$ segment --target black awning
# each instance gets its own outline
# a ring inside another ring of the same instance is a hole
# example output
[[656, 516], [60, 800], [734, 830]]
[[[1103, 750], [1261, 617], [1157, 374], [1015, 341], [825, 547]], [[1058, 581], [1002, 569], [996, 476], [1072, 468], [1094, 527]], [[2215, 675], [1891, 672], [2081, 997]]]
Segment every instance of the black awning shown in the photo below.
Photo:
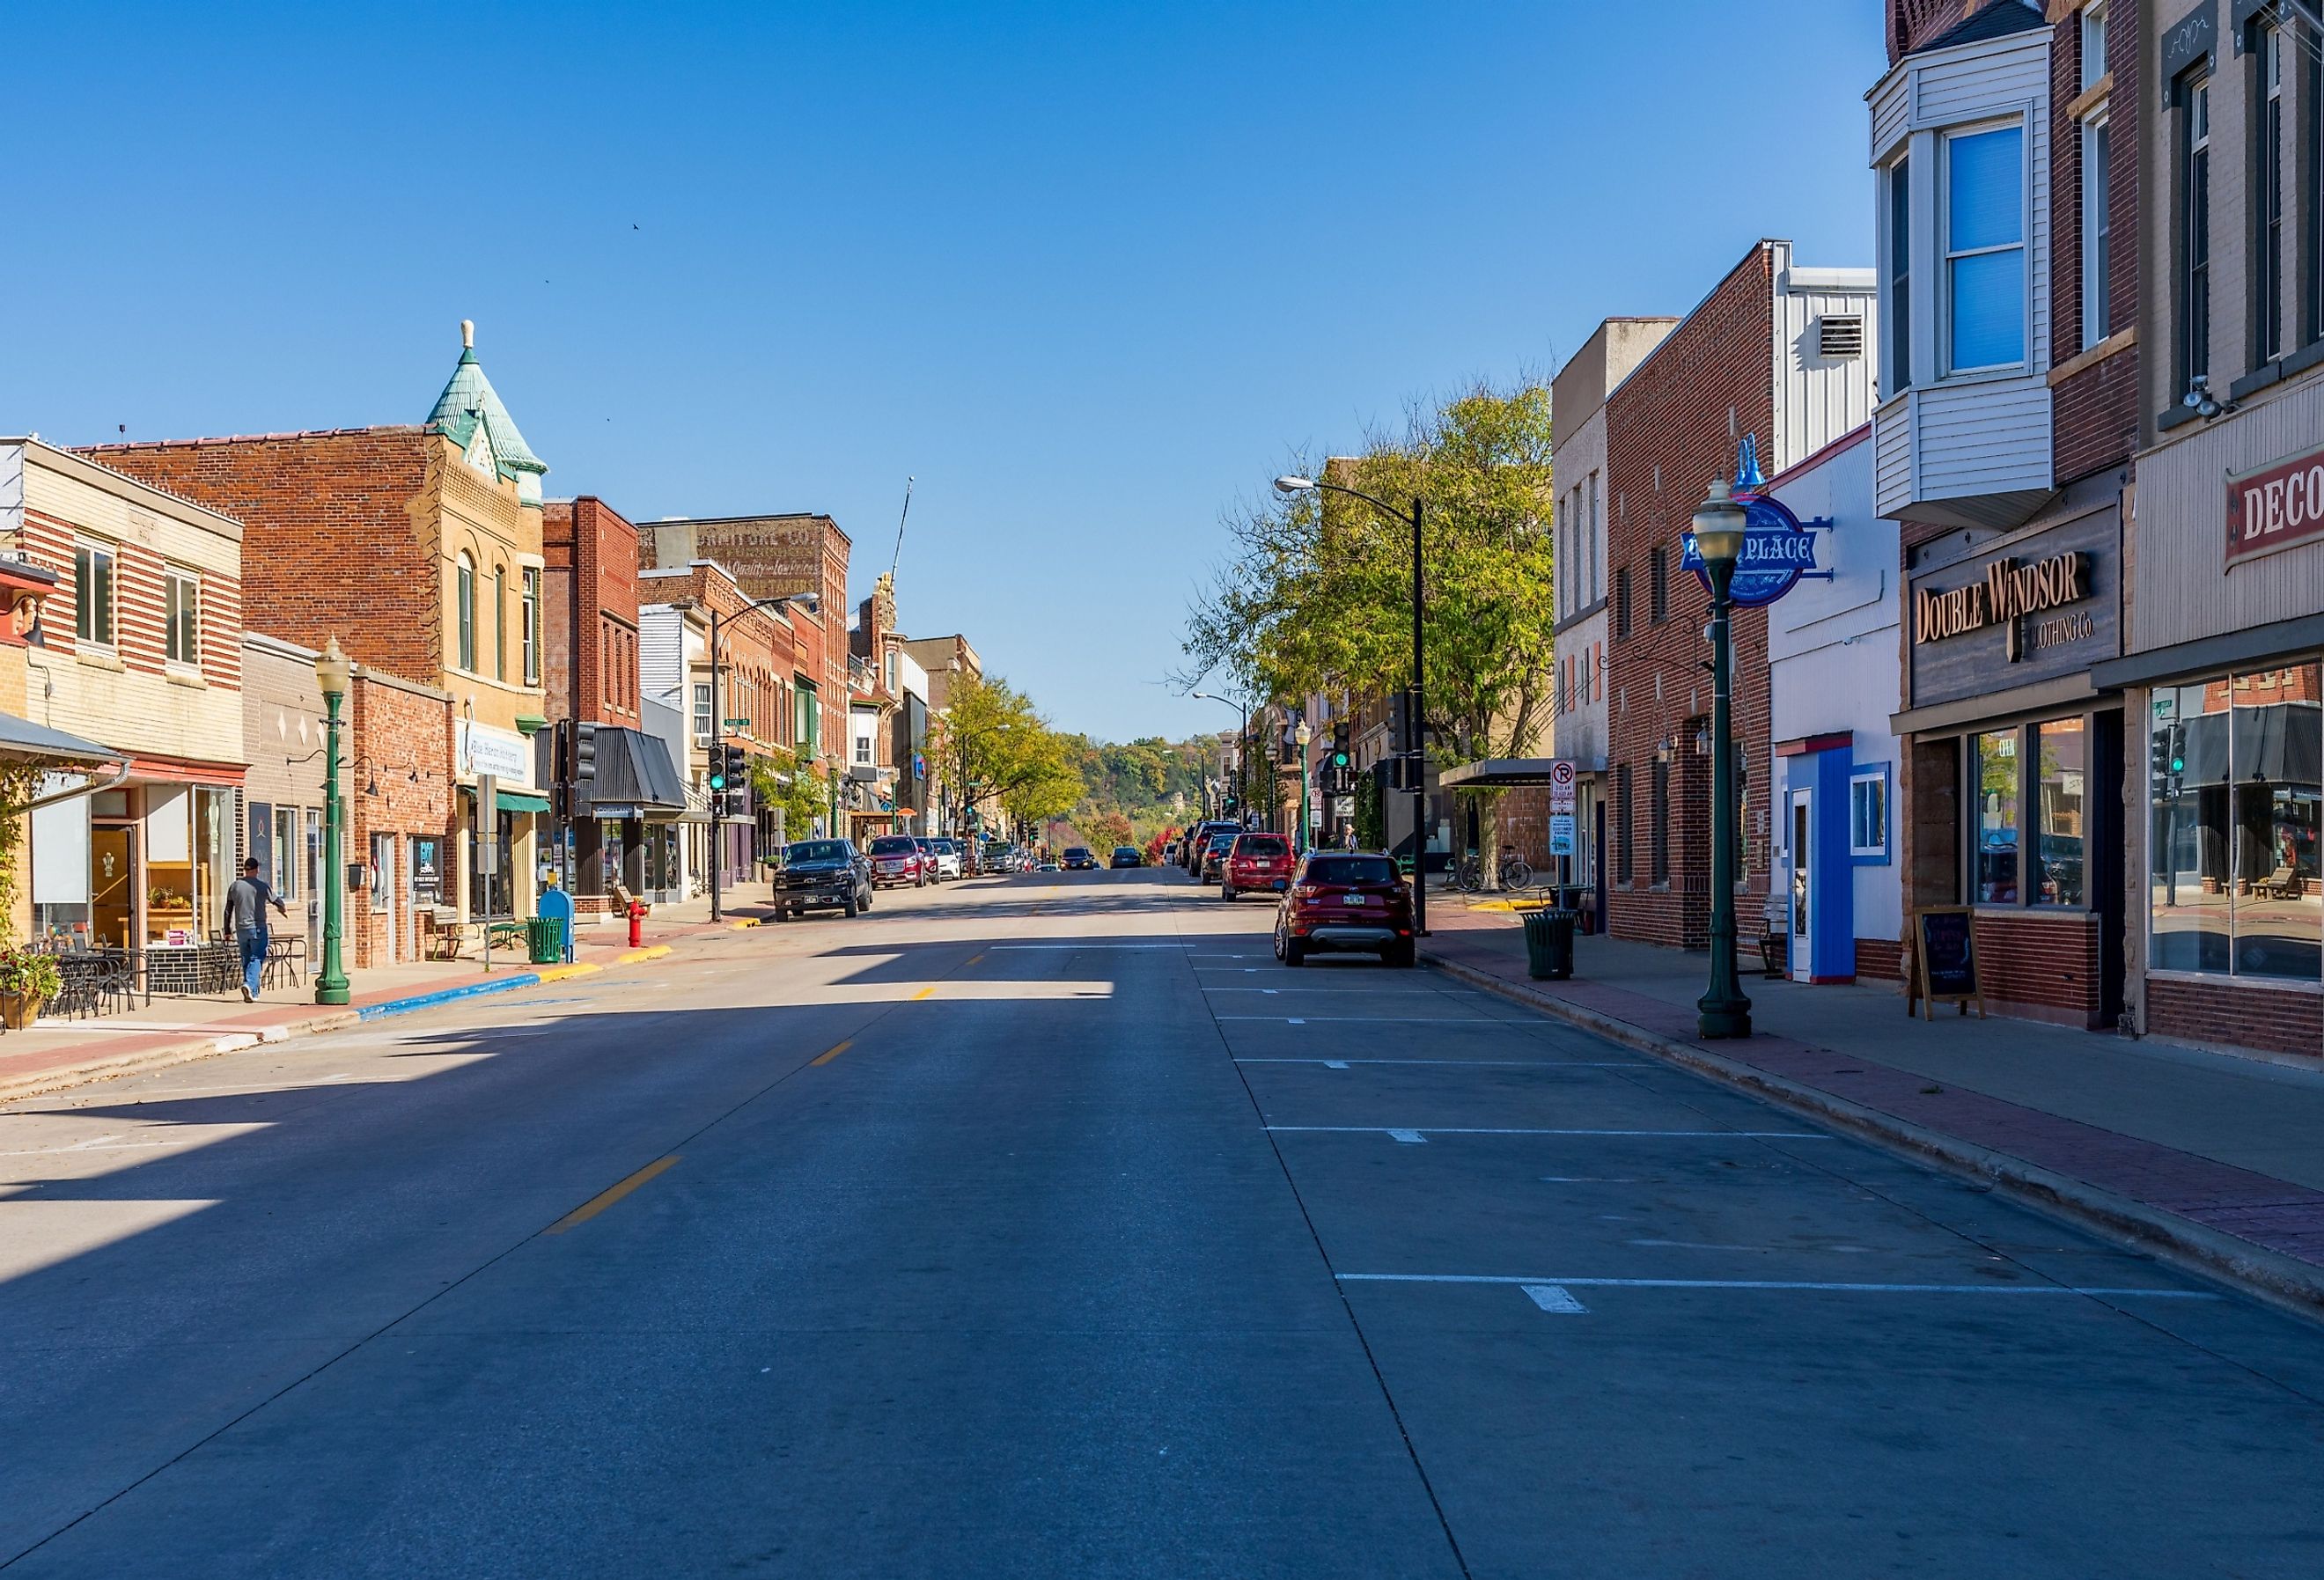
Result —
[[595, 772], [586, 805], [576, 807], [576, 816], [676, 817], [687, 811], [687, 792], [661, 738], [626, 727], [600, 725], [595, 736]]

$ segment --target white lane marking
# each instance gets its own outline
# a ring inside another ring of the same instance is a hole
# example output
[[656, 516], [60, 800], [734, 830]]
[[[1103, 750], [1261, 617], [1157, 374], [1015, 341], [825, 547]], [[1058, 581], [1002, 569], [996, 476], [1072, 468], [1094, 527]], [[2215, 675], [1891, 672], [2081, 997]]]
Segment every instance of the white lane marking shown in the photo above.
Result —
[[1526, 1135], [1601, 1137], [1828, 1140], [1835, 1138], [1814, 1132], [1780, 1132], [1707, 1131], [1441, 1127], [1432, 1126], [1417, 1129], [1373, 1126], [1269, 1125], [1268, 1131], [1328, 1133], [1388, 1134], [1400, 1139], [1422, 1134], [1489, 1135]]
[[1307, 1022], [1302, 1018], [1287, 1018], [1286, 1023], [1292, 1025], [1303, 1025]]
[[1587, 1314], [1587, 1308], [1564, 1288], [1554, 1284], [1527, 1284], [1521, 1286], [1524, 1291], [1542, 1311], [1552, 1314], [1572, 1315]]
[[1641, 1183], [1639, 1177], [1573, 1177], [1547, 1176], [1540, 1178], [1543, 1183]]
[[1425, 1144], [1425, 1137], [1420, 1131], [1413, 1129], [1390, 1129], [1386, 1132], [1394, 1140], [1404, 1144]]
[[[1163, 950], [1184, 950], [1185, 945], [1167, 943], [1096, 943], [1066, 941], [991, 944], [989, 948], [1004, 950], [1083, 949]], [[1240, 958], [1244, 956], [1232, 956], [1227, 957]]]
[[1389, 1058], [1329, 1059], [1319, 1056], [1236, 1057], [1234, 1063], [1261, 1063], [1323, 1064], [1335, 1068], [1344, 1068], [1351, 1065], [1431, 1066], [1547, 1069], [1563, 1068], [1648, 1067], [1642, 1061], [1578, 1061], [1546, 1058], [1526, 1060]]
[[1337, 1273], [1334, 1278], [1342, 1281], [1385, 1282], [1470, 1285], [1549, 1285], [1601, 1288], [1683, 1289], [1819, 1292], [2031, 1295], [2172, 1298], [2218, 1300], [2224, 1297], [2210, 1291], [2185, 1289], [2091, 1287], [2038, 1284], [1930, 1284], [1585, 1277], [1561, 1275], [1442, 1275], [1391, 1273]]

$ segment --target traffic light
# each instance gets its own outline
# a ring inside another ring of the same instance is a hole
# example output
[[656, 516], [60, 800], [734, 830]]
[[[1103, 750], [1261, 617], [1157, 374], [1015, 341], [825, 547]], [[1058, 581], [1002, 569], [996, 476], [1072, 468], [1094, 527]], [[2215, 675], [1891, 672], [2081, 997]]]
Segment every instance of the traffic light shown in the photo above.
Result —
[[572, 724], [567, 772], [569, 792], [576, 804], [588, 800], [592, 793], [595, 773], [596, 741], [599, 725], [592, 721], [576, 721]]
[[1353, 786], [1353, 774], [1351, 744], [1351, 723], [1343, 720], [1334, 723], [1332, 748], [1326, 763], [1326, 785], [1329, 792], [1334, 794], [1351, 793]]
[[2151, 778], [2159, 798], [2172, 798], [2181, 791], [2185, 769], [2185, 725], [2172, 722], [2160, 725], [2153, 731], [2151, 740]]

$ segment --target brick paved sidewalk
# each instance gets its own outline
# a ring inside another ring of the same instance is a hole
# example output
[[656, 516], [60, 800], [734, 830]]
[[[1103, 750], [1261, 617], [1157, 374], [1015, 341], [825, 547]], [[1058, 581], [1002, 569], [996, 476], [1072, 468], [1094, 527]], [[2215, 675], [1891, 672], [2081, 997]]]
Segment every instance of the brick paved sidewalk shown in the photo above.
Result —
[[1532, 982], [1515, 918], [1434, 904], [1423, 958], [1539, 1009], [1858, 1131], [1993, 1179], [2021, 1194], [2280, 1297], [2324, 1308], [2324, 1067], [2301, 1068], [2177, 1046], [2014, 1021], [1909, 1020], [1893, 986], [1812, 987], [1747, 975], [1757, 1035], [1747, 1040], [1706, 1042], [1696, 1037], [1693, 1001], [1703, 988], [1708, 956], [1598, 938], [1578, 939], [1575, 980]]

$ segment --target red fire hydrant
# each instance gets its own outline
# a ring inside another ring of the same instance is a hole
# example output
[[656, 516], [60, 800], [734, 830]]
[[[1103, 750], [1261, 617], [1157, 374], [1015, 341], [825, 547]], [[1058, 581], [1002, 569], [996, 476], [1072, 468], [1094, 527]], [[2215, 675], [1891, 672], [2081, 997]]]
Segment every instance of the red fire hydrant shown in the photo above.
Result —
[[648, 908], [643, 901], [633, 899], [627, 912], [629, 927], [629, 945], [632, 949], [642, 946], [642, 922], [648, 912]]

